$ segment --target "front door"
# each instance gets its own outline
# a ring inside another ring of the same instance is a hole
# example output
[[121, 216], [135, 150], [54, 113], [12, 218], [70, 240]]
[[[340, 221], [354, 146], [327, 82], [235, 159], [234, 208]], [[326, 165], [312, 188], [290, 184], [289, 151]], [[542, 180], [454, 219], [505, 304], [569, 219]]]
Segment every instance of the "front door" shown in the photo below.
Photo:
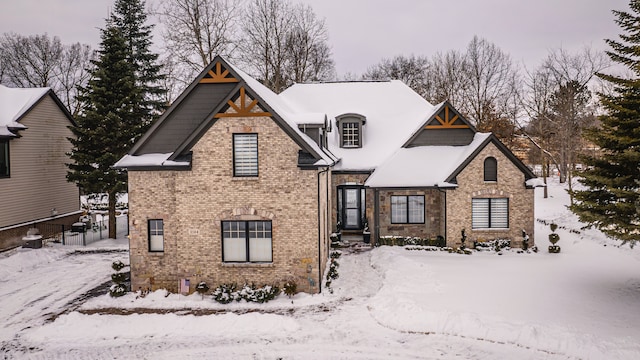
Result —
[[343, 230], [363, 230], [363, 225], [362, 220], [365, 214], [365, 189], [361, 186], [343, 186], [338, 188], [338, 217], [341, 221]]

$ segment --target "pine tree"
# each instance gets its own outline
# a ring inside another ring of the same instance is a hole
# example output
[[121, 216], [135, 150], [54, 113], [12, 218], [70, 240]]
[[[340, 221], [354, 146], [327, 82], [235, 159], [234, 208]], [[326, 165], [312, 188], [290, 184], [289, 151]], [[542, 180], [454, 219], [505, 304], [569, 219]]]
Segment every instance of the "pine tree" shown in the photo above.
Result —
[[85, 193], [107, 193], [109, 197], [109, 237], [116, 238], [115, 217], [116, 194], [126, 191], [126, 174], [121, 170], [113, 169], [112, 165], [124, 156], [138, 136], [138, 129], [129, 125], [139, 120], [138, 107], [143, 95], [135, 83], [135, 70], [128, 58], [128, 51], [125, 39], [119, 29], [108, 24], [106, 29], [101, 30], [101, 41], [98, 59], [92, 61], [93, 67], [91, 77], [86, 88], [81, 89], [80, 101], [84, 104], [80, 115], [77, 119], [78, 127], [70, 127], [76, 138], [68, 138], [73, 147], [70, 158], [75, 162], [68, 165], [67, 179], [77, 183]]
[[576, 201], [570, 208], [577, 214], [582, 222], [599, 229], [608, 236], [633, 246], [640, 238], [640, 151], [640, 0], [630, 0], [630, 12], [612, 11], [617, 18], [615, 22], [626, 32], [619, 35], [620, 40], [606, 40], [611, 49], [607, 54], [613, 61], [629, 68], [633, 75], [631, 79], [605, 74], [596, 74], [601, 78], [614, 86], [614, 92], [610, 94], [600, 94], [600, 100], [606, 111], [606, 115], [599, 117], [601, 126], [587, 130], [584, 136], [602, 150], [596, 155], [585, 156], [583, 159], [586, 169], [579, 173], [580, 181], [588, 189], [581, 191], [571, 191]]
[[148, 127], [159, 115], [166, 106], [165, 102], [162, 100], [167, 91], [160, 85], [167, 75], [162, 73], [162, 67], [158, 63], [158, 54], [151, 52], [153, 25], [146, 25], [145, 0], [115, 0], [114, 9], [109, 21], [114, 27], [119, 28], [127, 46], [128, 59], [134, 67], [135, 73], [135, 83], [141, 90], [144, 95], [138, 109], [139, 119], [130, 125], [134, 127], [140, 127], [140, 135], [144, 133]]

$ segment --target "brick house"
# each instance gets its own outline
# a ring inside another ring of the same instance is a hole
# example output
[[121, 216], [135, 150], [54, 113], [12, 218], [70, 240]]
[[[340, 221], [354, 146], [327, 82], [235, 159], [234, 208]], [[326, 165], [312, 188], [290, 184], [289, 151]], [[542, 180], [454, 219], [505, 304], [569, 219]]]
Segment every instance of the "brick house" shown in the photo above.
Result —
[[69, 225], [77, 221], [80, 215], [80, 201], [79, 188], [66, 180], [67, 168], [65, 164], [71, 162], [68, 154], [71, 150], [71, 143], [66, 139], [74, 136], [69, 127], [75, 125], [73, 118], [64, 105], [50, 88], [11, 88], [0, 85], [0, 205], [0, 250], [22, 244], [22, 237], [26, 236], [28, 229], [32, 227], [40, 228], [44, 225], [53, 223]]
[[218, 56], [196, 79], [115, 167], [129, 169], [130, 261], [133, 290], [165, 288], [176, 292], [181, 279], [190, 279], [191, 291], [201, 279], [214, 286], [225, 283], [281, 284], [292, 279], [303, 292], [320, 292], [329, 250], [329, 235], [340, 223], [344, 230], [360, 235], [368, 221], [373, 240], [380, 235], [444, 236], [449, 245], [455, 245], [462, 226], [467, 228], [470, 239], [520, 238], [522, 229], [533, 234], [533, 188], [526, 183], [535, 176], [491, 134], [480, 134], [448, 102], [433, 106], [399, 81], [294, 85], [279, 96]]

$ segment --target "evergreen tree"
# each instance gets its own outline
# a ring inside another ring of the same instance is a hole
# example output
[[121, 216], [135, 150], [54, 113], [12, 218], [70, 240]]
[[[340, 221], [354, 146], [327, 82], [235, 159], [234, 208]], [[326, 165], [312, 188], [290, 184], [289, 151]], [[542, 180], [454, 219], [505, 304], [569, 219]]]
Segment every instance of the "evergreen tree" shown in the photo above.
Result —
[[586, 169], [580, 173], [580, 181], [588, 189], [581, 191], [571, 191], [576, 201], [571, 207], [572, 211], [577, 214], [582, 222], [599, 229], [608, 236], [633, 246], [640, 238], [640, 153], [640, 0], [630, 0], [631, 12], [613, 11], [617, 24], [626, 32], [619, 35], [620, 40], [606, 40], [611, 49], [607, 54], [615, 62], [627, 67], [634, 75], [629, 79], [613, 75], [599, 74], [597, 75], [614, 86], [614, 92], [610, 94], [600, 94], [600, 99], [606, 111], [606, 115], [600, 117], [601, 127], [588, 129], [585, 134], [586, 138], [601, 148], [598, 155], [585, 156], [583, 159]]
[[68, 165], [67, 179], [76, 183], [87, 193], [107, 193], [109, 197], [109, 237], [116, 238], [115, 216], [116, 194], [126, 191], [126, 173], [112, 167], [128, 150], [139, 136], [139, 129], [129, 125], [139, 120], [139, 104], [143, 95], [141, 89], [135, 85], [135, 67], [130, 63], [125, 39], [119, 29], [108, 24], [106, 29], [101, 30], [101, 42], [97, 60], [93, 60], [93, 70], [87, 86], [81, 89], [80, 99], [83, 106], [81, 114], [77, 119], [78, 127], [70, 127], [76, 138], [68, 138], [73, 147], [70, 157], [75, 162]]
[[112, 25], [120, 30], [127, 46], [127, 58], [134, 67], [135, 75], [135, 83], [141, 90], [144, 95], [137, 110], [140, 118], [130, 125], [140, 129], [140, 136], [144, 133], [148, 127], [159, 115], [166, 105], [162, 100], [167, 91], [160, 84], [165, 79], [166, 75], [161, 73], [162, 67], [158, 63], [158, 54], [151, 52], [153, 25], [146, 25], [147, 16], [144, 0], [115, 0], [114, 10], [110, 17], [109, 21]]

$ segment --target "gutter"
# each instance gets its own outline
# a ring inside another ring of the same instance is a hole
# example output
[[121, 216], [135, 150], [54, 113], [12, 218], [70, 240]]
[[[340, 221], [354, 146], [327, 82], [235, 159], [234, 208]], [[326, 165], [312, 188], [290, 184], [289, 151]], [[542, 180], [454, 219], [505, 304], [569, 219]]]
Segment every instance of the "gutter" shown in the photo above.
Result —
[[[317, 215], [318, 225], [318, 289], [318, 293], [322, 293], [322, 269], [321, 256], [322, 252], [321, 251], [321, 217], [320, 184], [320, 175], [329, 171], [330, 167], [326, 167], [325, 170], [319, 171], [317, 174], [317, 190], [318, 196], [317, 194], [318, 211]], [[328, 203], [328, 196], [327, 198], [327, 205]], [[328, 194], [328, 188], [327, 191]]]

